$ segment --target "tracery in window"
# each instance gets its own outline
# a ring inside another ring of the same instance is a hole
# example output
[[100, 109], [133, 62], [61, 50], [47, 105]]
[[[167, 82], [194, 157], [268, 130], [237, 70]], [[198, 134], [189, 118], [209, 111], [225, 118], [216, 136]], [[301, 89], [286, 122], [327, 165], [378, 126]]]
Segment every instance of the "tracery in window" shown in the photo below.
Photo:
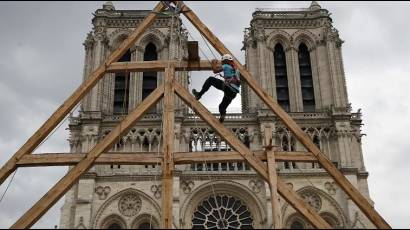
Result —
[[253, 229], [253, 217], [246, 204], [245, 204], [240, 200], [234, 197], [227, 195], [211, 195], [200, 203], [197, 208], [193, 215], [192, 220], [192, 225], [194, 229], [243, 229], [241, 228], [249, 229]]

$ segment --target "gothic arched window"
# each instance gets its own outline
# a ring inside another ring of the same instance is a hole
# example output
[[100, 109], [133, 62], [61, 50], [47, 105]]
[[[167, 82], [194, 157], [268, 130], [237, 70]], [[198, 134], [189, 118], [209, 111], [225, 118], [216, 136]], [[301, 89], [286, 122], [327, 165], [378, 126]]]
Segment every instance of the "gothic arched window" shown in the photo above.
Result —
[[289, 95], [288, 80], [287, 76], [286, 59], [285, 53], [282, 45], [278, 43], [274, 48], [274, 59], [275, 75], [276, 87], [277, 101], [280, 106], [287, 112], [291, 111], [290, 110]]
[[133, 221], [133, 222], [130, 229], [158, 229], [159, 227], [159, 225], [155, 217], [150, 214], [143, 214], [139, 216]]
[[100, 229], [126, 229], [126, 225], [125, 221], [119, 216], [114, 214], [112, 215], [111, 215], [106, 218], [105, 219], [100, 227]]
[[194, 213], [192, 219], [192, 224], [194, 229], [207, 229], [211, 228], [226, 229], [240, 229], [244, 228], [253, 229], [253, 219], [251, 213], [246, 205], [240, 200], [234, 197], [227, 195], [212, 195], [201, 202]]
[[315, 110], [315, 103], [314, 90], [312, 74], [311, 65], [310, 54], [307, 46], [303, 43], [301, 43], [299, 47], [299, 51], [298, 56], [299, 64], [300, 78], [302, 95], [303, 105], [303, 111], [306, 112], [314, 112]]
[[[157, 85], [157, 72], [143, 72], [142, 94], [142, 100], [143, 100], [152, 92], [156, 89]], [[145, 48], [144, 57], [144, 61], [149, 61], [158, 60], [157, 50], [156, 46], [152, 43], [149, 43]]]
[[[121, 72], [115, 74], [114, 96], [114, 114], [124, 114], [128, 113], [128, 107], [129, 89], [129, 85], [130, 73], [128, 72]], [[131, 61], [131, 53], [129, 50], [117, 61], [120, 62], [127, 62]]]

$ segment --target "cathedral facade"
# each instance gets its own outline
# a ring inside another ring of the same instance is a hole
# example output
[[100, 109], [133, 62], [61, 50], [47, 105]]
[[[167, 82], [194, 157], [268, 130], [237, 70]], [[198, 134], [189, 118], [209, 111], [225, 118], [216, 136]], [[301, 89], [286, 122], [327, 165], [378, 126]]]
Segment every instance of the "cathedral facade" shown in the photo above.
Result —
[[[367, 182], [368, 173], [365, 168], [361, 146], [361, 112], [352, 112], [348, 99], [342, 56], [342, 43], [337, 30], [333, 27], [330, 13], [315, 2], [306, 9], [258, 9], [253, 13], [249, 28], [245, 29], [243, 44], [247, 68], [267, 93], [279, 103], [358, 190], [371, 202]], [[174, 175], [173, 204], [173, 228], [272, 228], [272, 212], [269, 187], [245, 162], [232, 163], [213, 163], [177, 165]], [[91, 168], [65, 196], [65, 202], [61, 210], [60, 228], [159, 228], [161, 220], [161, 167], [157, 165], [98, 165]], [[106, 74], [103, 78], [82, 101], [79, 115], [70, 117], [69, 129], [70, 133], [69, 142], [72, 153], [86, 153], [101, 140], [132, 110], [159, 85], [163, 82], [164, 73], [157, 72], [130, 73], [126, 72]], [[277, 164], [278, 175], [326, 220], [333, 228], [370, 228], [374, 227], [357, 207], [317, 163], [282, 162]], [[242, 113], [228, 113], [224, 123], [240, 140], [252, 150], [263, 150], [263, 136], [266, 127], [271, 127], [276, 146], [283, 151], [307, 151], [282, 123], [257, 97], [247, 85], [242, 83]], [[150, 11], [144, 10], [116, 10], [112, 3], [108, 2], [95, 12], [92, 22], [94, 27], [85, 40], [84, 79], [103, 62], [108, 55], [119, 46]], [[187, 56], [188, 35], [181, 25], [181, 19], [159, 14], [155, 22], [119, 61], [179, 60]], [[231, 151], [231, 147], [180, 100], [176, 98], [175, 115], [175, 152], [212, 151]], [[154, 107], [124, 136], [119, 139], [110, 152], [156, 153], [161, 154], [162, 130], [162, 102]], [[281, 215], [284, 228], [311, 228], [312, 226], [281, 197]], [[176, 73], [176, 80], [189, 89], [189, 73], [181, 71]]]

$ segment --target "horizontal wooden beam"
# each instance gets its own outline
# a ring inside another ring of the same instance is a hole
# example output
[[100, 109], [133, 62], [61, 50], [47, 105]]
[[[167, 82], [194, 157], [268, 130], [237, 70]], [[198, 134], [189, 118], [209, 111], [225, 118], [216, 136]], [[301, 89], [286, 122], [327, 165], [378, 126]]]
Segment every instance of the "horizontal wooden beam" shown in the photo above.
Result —
[[[312, 207], [308, 205], [292, 190], [288, 189], [283, 181], [278, 180], [278, 190], [285, 200], [304, 216], [314, 227], [330, 229], [330, 225], [321, 217], [318, 214]], [[231, 53], [224, 45], [197, 16], [190, 8], [183, 4], [182, 11], [187, 18], [220, 54], [226, 54]], [[231, 146], [245, 157], [247, 161], [261, 176], [267, 182], [269, 178], [267, 167], [261, 163], [259, 159], [246, 155], [250, 154], [249, 149], [245, 148], [241, 144], [243, 143], [237, 143], [235, 138], [230, 139], [226, 137], [226, 140]], [[263, 97], [262, 100], [266, 103], [271, 102], [279, 107], [267, 93], [260, 87], [255, 79], [253, 79], [249, 72], [234, 58], [235, 64], [246, 81], [259, 97]], [[192, 100], [192, 95], [188, 94], [189, 95], [182, 96], [184, 101], [197, 107], [197, 109], [193, 108], [197, 113], [199, 108], [196, 103], [196, 99]], [[206, 109], [205, 112], [199, 111], [199, 115], [212, 127], [217, 131], [224, 129], [219, 127], [215, 129], [214, 119], [205, 119], [200, 113], [206, 113]], [[185, 91], [181, 88], [176, 90], [177, 93]], [[313, 150], [308, 148], [310, 152]], [[206, 115], [211, 117], [211, 114]]]
[[145, 113], [148, 110], [160, 100], [164, 93], [164, 85], [158, 87], [131, 112], [106, 136], [92, 148], [78, 164], [69, 170], [67, 174], [56, 183], [49, 191], [22, 216], [20, 218], [11, 228], [16, 229], [29, 228], [51, 207], [78, 181], [82, 174], [88, 171], [92, 167], [94, 162], [102, 153], [110, 150], [114, 144], [118, 141], [118, 137], [120, 137], [131, 130], [131, 129], [135, 124]]
[[[33, 154], [24, 156], [17, 164], [18, 167], [28, 167], [51, 166], [60, 166], [75, 165], [83, 159], [87, 155], [82, 153], [44, 153], [40, 154]], [[161, 163], [161, 158], [162, 152], [159, 158], [157, 153], [137, 153], [133, 154], [127, 153], [104, 153], [95, 160], [94, 164], [97, 165], [111, 164], [122, 165], [147, 165]]]
[[[174, 153], [174, 162], [177, 164], [205, 163], [203, 162], [212, 163], [237, 162], [244, 162], [246, 161], [240, 153], [236, 151], [230, 151], [228, 152], [182, 152]], [[289, 161], [298, 162], [315, 162], [317, 161], [314, 156], [313, 156], [307, 152], [275, 152], [275, 157], [277, 162]], [[266, 161], [266, 152], [259, 150], [261, 151], [253, 151], [253, 155], [263, 161]]]
[[103, 63], [88, 76], [84, 81], [64, 102], [48, 119], [27, 141], [4, 165], [0, 170], [0, 185], [4, 182], [9, 175], [16, 169], [16, 164], [22, 156], [32, 153], [36, 148], [51, 132], [81, 100], [97, 83], [104, 75], [106, 71], [106, 67], [119, 60], [128, 49], [134, 44], [136, 40], [142, 36], [144, 31], [152, 24], [153, 24], [159, 12], [161, 12], [165, 7], [159, 2], [153, 10], [123, 42], [118, 48], [107, 57], [104, 63]]
[[176, 71], [200, 71], [213, 70], [209, 61], [174, 61], [176, 60], [169, 61], [159, 60], [157, 61], [150, 61], [128, 62], [119, 62], [113, 63], [107, 68], [107, 72], [113, 73], [118, 72], [123, 72], [126, 70], [129, 72], [139, 72], [150, 71], [163, 72], [168, 66], [173, 65]]
[[[142, 165], [161, 164], [162, 158], [162, 152], [158, 153], [148, 152], [111, 152], [109, 153], [104, 153], [95, 160], [94, 164], [97, 165], [111, 164], [122, 165]], [[75, 165], [83, 159], [87, 155], [82, 153], [43, 153], [39, 154], [33, 154], [22, 157], [17, 164], [18, 167], [29, 167], [52, 166], [64, 166]], [[245, 162], [244, 158], [236, 151], [231, 151], [227, 152], [178, 152], [174, 153], [174, 164], [180, 164], [203, 163], [205, 162], [210, 163], [241, 162]], [[287, 161], [300, 162], [317, 162], [316, 158], [307, 152], [275, 152], [275, 158], [276, 162], [283, 162]], [[266, 161], [266, 154], [261, 150], [259, 151], [254, 151], [254, 155], [262, 161]]]

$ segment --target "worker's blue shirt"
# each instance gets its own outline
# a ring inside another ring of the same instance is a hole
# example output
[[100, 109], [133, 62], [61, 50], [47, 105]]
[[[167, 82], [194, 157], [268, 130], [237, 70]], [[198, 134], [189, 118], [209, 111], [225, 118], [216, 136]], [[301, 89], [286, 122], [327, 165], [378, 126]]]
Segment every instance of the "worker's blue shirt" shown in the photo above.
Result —
[[[226, 79], [230, 79], [228, 78], [236, 77], [239, 81], [239, 72], [232, 67], [231, 65], [227, 64], [223, 64], [222, 67], [224, 75], [222, 76]], [[231, 83], [230, 85], [234, 90], [237, 93], [239, 93], [240, 85], [238, 85]]]

